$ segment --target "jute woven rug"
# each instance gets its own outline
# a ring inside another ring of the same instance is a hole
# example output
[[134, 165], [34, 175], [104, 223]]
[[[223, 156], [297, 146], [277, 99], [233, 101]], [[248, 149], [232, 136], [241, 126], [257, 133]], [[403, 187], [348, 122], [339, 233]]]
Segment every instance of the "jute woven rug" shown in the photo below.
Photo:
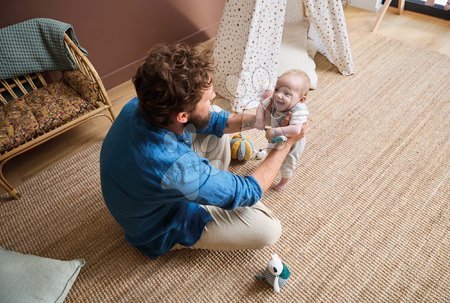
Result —
[[[0, 201], [0, 245], [8, 249], [59, 259], [83, 258], [87, 261], [67, 298], [67, 302], [402, 302], [450, 302], [450, 193], [449, 187], [450, 157], [449, 133], [450, 97], [450, 59], [442, 54], [406, 45], [375, 34], [355, 33], [350, 36], [355, 60], [359, 70], [355, 76], [343, 77], [322, 57], [317, 58], [319, 81], [319, 89], [310, 93], [309, 107], [313, 118], [306, 149], [294, 178], [283, 192], [268, 191], [262, 199], [281, 220], [284, 228], [282, 237], [275, 246], [259, 251], [218, 252], [194, 250], [172, 252], [156, 260], [150, 260], [126, 243], [123, 234], [104, 206], [100, 191], [98, 168], [98, 154], [101, 142], [39, 174], [18, 188], [24, 195], [19, 201]], [[292, 275], [287, 284], [277, 296], [267, 284], [255, 280], [254, 275], [264, 268], [272, 253], [278, 253], [290, 268]], [[232, 170], [242, 174], [250, 173], [258, 164], [259, 160], [251, 160], [246, 163], [233, 165]], [[264, 146], [260, 132], [248, 132], [259, 148]]]

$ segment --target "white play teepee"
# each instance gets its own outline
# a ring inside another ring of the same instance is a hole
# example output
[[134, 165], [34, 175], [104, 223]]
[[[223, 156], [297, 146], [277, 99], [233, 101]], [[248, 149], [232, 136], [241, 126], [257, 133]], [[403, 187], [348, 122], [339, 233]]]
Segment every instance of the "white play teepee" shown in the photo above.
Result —
[[320, 52], [328, 58], [339, 70], [344, 75], [349, 75], [353, 73], [353, 64], [342, 4], [341, 0], [288, 0], [270, 0], [227, 0], [225, 6], [223, 15], [220, 25], [214, 47], [214, 55], [217, 65], [214, 81], [215, 90], [220, 95], [232, 103], [233, 110], [240, 112], [250, 108], [256, 107], [260, 100], [261, 94], [265, 89], [273, 87], [276, 81], [277, 63], [285, 19], [291, 18], [305, 6], [310, 27], [308, 33], [309, 37], [314, 40]]

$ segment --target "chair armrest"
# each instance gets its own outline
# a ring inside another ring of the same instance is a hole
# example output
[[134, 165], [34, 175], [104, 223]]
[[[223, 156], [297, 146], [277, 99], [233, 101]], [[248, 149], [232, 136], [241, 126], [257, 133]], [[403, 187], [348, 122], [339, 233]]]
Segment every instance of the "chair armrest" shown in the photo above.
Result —
[[79, 70], [74, 70], [70, 71], [64, 71], [62, 74], [62, 78], [64, 82], [80, 94], [83, 99], [95, 105], [97, 101], [99, 101], [100, 88], [99, 85], [90, 79]]

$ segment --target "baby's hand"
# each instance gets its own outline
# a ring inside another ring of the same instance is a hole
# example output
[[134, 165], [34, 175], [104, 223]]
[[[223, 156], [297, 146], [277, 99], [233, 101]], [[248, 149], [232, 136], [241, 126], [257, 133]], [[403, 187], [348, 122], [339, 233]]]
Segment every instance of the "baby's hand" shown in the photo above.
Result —
[[273, 95], [273, 90], [267, 89], [267, 91], [266, 89], [262, 95], [261, 99], [264, 100], [269, 97], [272, 97]]
[[279, 136], [273, 137], [273, 133], [270, 131], [272, 130], [271, 127], [265, 127], [266, 132], [265, 135], [266, 138], [269, 143], [273, 143], [274, 144], [287, 141], [287, 137], [283, 135]]

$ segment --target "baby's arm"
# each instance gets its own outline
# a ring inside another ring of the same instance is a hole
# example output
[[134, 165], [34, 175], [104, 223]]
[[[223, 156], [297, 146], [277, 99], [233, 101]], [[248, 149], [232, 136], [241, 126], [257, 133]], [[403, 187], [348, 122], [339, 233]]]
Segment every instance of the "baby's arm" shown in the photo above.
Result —
[[[255, 128], [262, 130], [264, 130], [264, 126], [265, 127], [267, 122], [271, 123], [270, 122], [270, 113], [272, 106], [272, 100], [271, 96], [270, 96], [262, 100], [257, 109], [256, 114]], [[269, 119], [269, 121], [265, 120]]]
[[276, 137], [281, 136], [291, 137], [299, 134], [301, 131], [303, 124], [304, 123], [299, 123], [301, 124], [290, 125], [283, 127], [270, 128], [268, 131], [268, 135], [270, 139], [272, 139]]
[[256, 128], [260, 130], [262, 130], [264, 129], [264, 125], [265, 115], [264, 117], [265, 111], [264, 106], [261, 104], [259, 104], [257, 108], [256, 114], [256, 118], [255, 127]]
[[293, 123], [287, 126], [283, 126], [272, 128], [266, 132], [266, 138], [270, 141], [275, 138], [281, 138], [283, 142], [288, 138], [298, 135], [301, 132], [303, 125], [307, 120], [309, 114], [306, 108], [298, 110], [292, 112], [292, 116], [289, 123]]

